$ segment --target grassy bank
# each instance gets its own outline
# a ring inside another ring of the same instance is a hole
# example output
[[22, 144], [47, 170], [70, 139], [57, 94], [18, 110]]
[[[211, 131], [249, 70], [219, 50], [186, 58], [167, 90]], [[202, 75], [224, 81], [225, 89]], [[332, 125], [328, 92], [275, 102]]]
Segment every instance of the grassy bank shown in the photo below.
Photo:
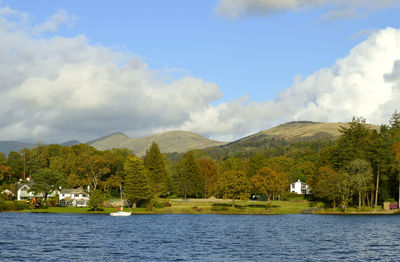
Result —
[[[106, 208], [105, 207], [103, 211], [89, 211], [89, 208], [79, 207], [48, 207], [50, 208], [42, 209], [27, 209], [18, 211], [16, 212], [35, 213], [70, 213], [95, 214], [108, 214], [117, 211], [115, 208]], [[143, 213], [145, 212], [145, 208], [139, 208], [135, 209], [131, 209], [133, 213]]]
[[[302, 210], [309, 208], [309, 203], [305, 201], [298, 202], [282, 201], [272, 201], [271, 205], [267, 210], [267, 202], [261, 201], [235, 201], [235, 207], [232, 207], [232, 200], [214, 199], [188, 199], [184, 200], [180, 199], [171, 199], [167, 200], [159, 198], [158, 203], [164, 203], [168, 202], [168, 206], [159, 205], [150, 211], [146, 210], [146, 208], [135, 208], [131, 209], [133, 214], [255, 214], [259, 215], [266, 214], [298, 214]], [[45, 209], [31, 209], [19, 210], [16, 212], [39, 213], [71, 213], [94, 214], [106, 214], [117, 211], [115, 208], [106, 208], [102, 211], [89, 211], [89, 208], [75, 207], [50, 207]]]
[[376, 211], [375, 210], [375, 209], [371, 207], [363, 207], [360, 209], [351, 207], [346, 210], [345, 212], [342, 210], [338, 208], [334, 209], [330, 208], [318, 211], [317, 214], [326, 215], [390, 215], [399, 214], [399, 211], [395, 211], [395, 210], [391, 211], [385, 210], [380, 206], [379, 205]]
[[232, 200], [214, 199], [213, 200], [207, 199], [191, 199], [185, 200], [179, 199], [167, 200], [172, 206], [158, 209], [153, 209], [152, 213], [172, 213], [195, 214], [266, 214], [298, 214], [300, 211], [309, 207], [309, 203], [305, 201], [298, 202], [284, 201], [272, 201], [272, 205], [267, 209], [267, 202], [263, 201], [235, 201], [235, 207], [232, 207]]
[[[144, 208], [135, 208], [131, 209], [133, 214], [224, 214], [263, 215], [286, 214], [294, 214], [307, 213], [306, 210], [312, 210], [312, 213], [330, 215], [355, 215], [359, 214], [363, 215], [376, 214], [398, 214], [395, 212], [389, 211], [385, 211], [380, 208], [375, 213], [373, 208], [364, 207], [360, 210], [357, 208], [348, 208], [346, 212], [343, 212], [339, 209], [335, 209], [313, 210], [309, 201], [272, 201], [270, 206], [266, 201], [235, 201], [235, 207], [232, 207], [232, 201], [227, 199], [168, 199], [159, 199], [157, 204], [150, 212]], [[105, 208], [104, 211], [91, 211], [87, 208], [71, 207], [50, 207], [46, 209], [35, 209], [31, 210], [27, 209], [16, 212], [47, 213], [71, 213], [94, 214], [106, 214], [117, 211], [115, 208]]]

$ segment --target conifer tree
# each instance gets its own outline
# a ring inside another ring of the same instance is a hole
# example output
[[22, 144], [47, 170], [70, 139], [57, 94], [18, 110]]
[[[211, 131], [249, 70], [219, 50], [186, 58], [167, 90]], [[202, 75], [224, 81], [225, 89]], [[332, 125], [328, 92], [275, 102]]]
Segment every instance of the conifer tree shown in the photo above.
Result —
[[203, 178], [199, 167], [196, 162], [193, 151], [188, 151], [190, 152], [185, 153], [184, 157], [180, 160], [179, 167], [179, 175], [178, 173], [179, 179], [179, 188], [181, 192], [185, 198], [188, 196], [193, 196], [197, 197], [202, 196], [204, 185], [204, 178]]
[[153, 142], [146, 154], [144, 162], [145, 167], [149, 170], [149, 181], [153, 196], [157, 197], [161, 195], [165, 194], [168, 188], [168, 179], [167, 175], [166, 164], [157, 143]]
[[124, 191], [129, 201], [135, 203], [137, 207], [140, 203], [142, 201], [150, 199], [152, 195], [148, 180], [148, 173], [142, 161], [134, 156], [128, 156], [125, 162], [124, 167], [125, 176], [124, 185]]

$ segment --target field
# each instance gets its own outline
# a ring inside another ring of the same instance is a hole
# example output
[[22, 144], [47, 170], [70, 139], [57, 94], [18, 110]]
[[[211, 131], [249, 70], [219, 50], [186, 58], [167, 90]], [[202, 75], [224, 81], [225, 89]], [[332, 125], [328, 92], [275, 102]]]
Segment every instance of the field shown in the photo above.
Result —
[[[146, 210], [146, 208], [132, 208], [131, 211], [135, 214], [216, 214], [265, 214], [298, 214], [302, 210], [309, 208], [309, 202], [305, 201], [296, 202], [286, 201], [272, 201], [272, 205], [267, 210], [267, 202], [261, 201], [244, 201], [236, 200], [234, 209], [232, 206], [232, 201], [228, 199], [159, 199], [157, 205], [150, 211]], [[76, 207], [50, 207], [46, 209], [21, 210], [17, 212], [49, 213], [74, 213], [97, 214], [105, 214], [117, 211], [115, 208], [105, 208], [104, 211], [88, 211], [88, 208]]]
[[[263, 201], [243, 201], [235, 200], [235, 207], [232, 207], [232, 201], [228, 199], [171, 199], [167, 202], [172, 206], [152, 210], [153, 213], [178, 213], [201, 214], [296, 214], [301, 212], [299, 211], [309, 208], [309, 202], [305, 201], [298, 202], [284, 201], [272, 201], [271, 207], [267, 210], [267, 202]], [[160, 203], [165, 202], [168, 200], [159, 200]]]

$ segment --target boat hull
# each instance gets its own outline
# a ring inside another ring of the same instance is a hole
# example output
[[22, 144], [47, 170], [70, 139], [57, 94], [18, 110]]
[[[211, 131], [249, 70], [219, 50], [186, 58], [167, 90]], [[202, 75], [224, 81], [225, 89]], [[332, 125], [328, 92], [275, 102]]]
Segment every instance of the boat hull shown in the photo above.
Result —
[[120, 212], [116, 212], [110, 213], [110, 216], [130, 216], [131, 214], [131, 212], [130, 212], [118, 211]]

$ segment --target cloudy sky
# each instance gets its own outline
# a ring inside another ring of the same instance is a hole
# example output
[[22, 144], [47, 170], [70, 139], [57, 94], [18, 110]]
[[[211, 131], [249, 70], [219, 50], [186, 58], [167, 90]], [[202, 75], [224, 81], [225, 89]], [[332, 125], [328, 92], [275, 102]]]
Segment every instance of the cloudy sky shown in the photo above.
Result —
[[196, 132], [210, 138], [228, 141], [289, 121], [298, 120], [349, 122], [353, 116], [360, 116], [375, 124], [386, 123], [396, 108], [400, 110], [400, 0], [205, 0], [199, 1], [123, 0], [119, 1], [43, 0], [0, 0], [0, 140], [59, 142], [75, 139], [86, 141], [117, 131], [136, 137], [177, 129]]

